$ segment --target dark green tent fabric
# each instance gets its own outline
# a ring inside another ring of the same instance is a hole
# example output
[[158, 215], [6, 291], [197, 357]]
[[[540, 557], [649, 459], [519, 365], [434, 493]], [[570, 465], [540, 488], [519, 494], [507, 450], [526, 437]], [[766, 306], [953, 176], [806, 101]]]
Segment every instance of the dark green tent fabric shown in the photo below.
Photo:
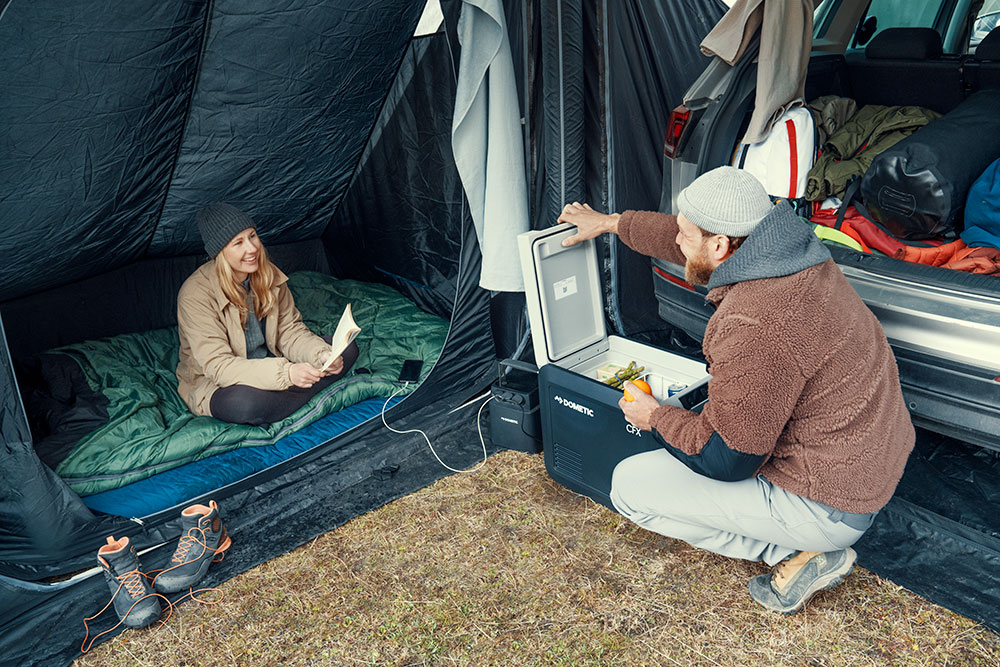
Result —
[[129, 334], [72, 345], [48, 353], [68, 356], [78, 364], [91, 390], [99, 392], [107, 399], [107, 422], [84, 437], [55, 470], [81, 497], [113, 489], [175, 467], [240, 447], [268, 445], [326, 415], [369, 398], [411, 393], [412, 388], [395, 381], [405, 359], [422, 359], [429, 370], [442, 348], [448, 327], [447, 321], [423, 312], [392, 288], [350, 280], [339, 281], [315, 272], [299, 272], [289, 276], [289, 285], [306, 324], [321, 336], [333, 332], [347, 303], [362, 331], [357, 338], [360, 354], [354, 368], [368, 369], [370, 373], [350, 374], [313, 398], [308, 404], [284, 420], [265, 427], [231, 424], [209, 417], [192, 416], [178, 395], [175, 371], [179, 344], [175, 327], [138, 334]]

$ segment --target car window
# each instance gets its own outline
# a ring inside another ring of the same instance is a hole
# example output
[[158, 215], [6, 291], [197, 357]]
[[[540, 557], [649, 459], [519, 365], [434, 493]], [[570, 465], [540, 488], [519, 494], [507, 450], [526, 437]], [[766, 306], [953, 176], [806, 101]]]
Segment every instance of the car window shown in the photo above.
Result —
[[973, 22], [968, 51], [972, 53], [985, 36], [998, 25], [998, 19], [1000, 19], [1000, 0], [985, 0], [976, 17]]
[[863, 48], [877, 34], [883, 30], [894, 27], [935, 27], [937, 17], [943, 3], [938, 0], [872, 0], [867, 11], [856, 32], [851, 44], [851, 48]]

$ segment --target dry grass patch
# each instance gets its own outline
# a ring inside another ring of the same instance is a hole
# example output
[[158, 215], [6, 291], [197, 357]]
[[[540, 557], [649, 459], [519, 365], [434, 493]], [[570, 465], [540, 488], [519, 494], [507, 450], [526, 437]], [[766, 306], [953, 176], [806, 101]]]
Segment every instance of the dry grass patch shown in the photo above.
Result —
[[[478, 473], [452, 476], [349, 523], [284, 556], [253, 569], [223, 584], [226, 599], [216, 607], [185, 603], [163, 627], [125, 633], [78, 660], [78, 665], [421, 665], [425, 664], [684, 665], [787, 664], [791, 665], [950, 664], [1000, 666], [1000, 635], [858, 568], [844, 584], [817, 597], [805, 611], [788, 618], [758, 608], [746, 593], [747, 579], [766, 570], [762, 565], [726, 559], [644, 531], [604, 508], [557, 485], [546, 475], [541, 457], [501, 451]], [[234, 548], [251, 548], [234, 535]]]

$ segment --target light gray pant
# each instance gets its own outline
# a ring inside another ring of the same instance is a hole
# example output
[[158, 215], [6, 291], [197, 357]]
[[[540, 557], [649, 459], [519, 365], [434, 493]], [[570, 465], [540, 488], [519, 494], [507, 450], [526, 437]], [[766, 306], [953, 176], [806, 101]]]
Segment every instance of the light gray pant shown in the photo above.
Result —
[[855, 543], [865, 533], [832, 518], [828, 507], [774, 486], [762, 476], [734, 482], [718, 481], [695, 473], [664, 449], [634, 455], [620, 462], [614, 470], [610, 497], [615, 508], [628, 519], [649, 530], [725, 556], [753, 561], [762, 560], [772, 566], [798, 551], [830, 552], [843, 549]]

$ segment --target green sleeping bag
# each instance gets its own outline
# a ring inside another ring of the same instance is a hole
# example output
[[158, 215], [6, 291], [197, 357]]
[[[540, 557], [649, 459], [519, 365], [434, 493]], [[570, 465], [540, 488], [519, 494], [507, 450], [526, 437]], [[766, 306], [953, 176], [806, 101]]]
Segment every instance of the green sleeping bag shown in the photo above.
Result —
[[388, 286], [332, 278], [319, 273], [301, 272], [290, 275], [288, 284], [306, 324], [319, 336], [333, 333], [345, 306], [351, 302], [354, 318], [362, 330], [357, 339], [360, 355], [353, 369], [366, 368], [371, 374], [348, 373], [287, 419], [264, 427], [231, 424], [209, 417], [192, 416], [177, 393], [178, 337], [176, 327], [80, 343], [53, 350], [49, 353], [68, 355], [80, 366], [90, 388], [107, 398], [107, 422], [83, 437], [57, 467], [56, 472], [81, 496], [107, 491], [178, 466], [239, 447], [268, 445], [324, 416], [369, 398], [409, 393], [415, 386], [404, 387], [396, 380], [405, 359], [422, 359], [425, 376], [440, 354], [448, 329], [447, 321], [419, 310], [413, 303]]

